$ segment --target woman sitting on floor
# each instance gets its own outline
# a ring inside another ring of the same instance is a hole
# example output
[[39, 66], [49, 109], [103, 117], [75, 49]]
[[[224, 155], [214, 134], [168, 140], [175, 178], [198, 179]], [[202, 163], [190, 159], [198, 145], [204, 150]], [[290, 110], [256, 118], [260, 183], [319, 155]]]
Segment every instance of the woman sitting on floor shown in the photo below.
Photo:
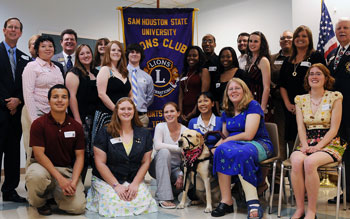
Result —
[[111, 121], [107, 126], [102, 127], [96, 136], [94, 143], [95, 167], [93, 171], [91, 186], [88, 192], [86, 208], [91, 211], [96, 212], [106, 217], [129, 216], [144, 214], [157, 211], [157, 206], [146, 185], [143, 181], [151, 162], [152, 144], [152, 135], [147, 129], [143, 128], [141, 122], [139, 121], [135, 106], [130, 98], [125, 97], [118, 100], [112, 116]]

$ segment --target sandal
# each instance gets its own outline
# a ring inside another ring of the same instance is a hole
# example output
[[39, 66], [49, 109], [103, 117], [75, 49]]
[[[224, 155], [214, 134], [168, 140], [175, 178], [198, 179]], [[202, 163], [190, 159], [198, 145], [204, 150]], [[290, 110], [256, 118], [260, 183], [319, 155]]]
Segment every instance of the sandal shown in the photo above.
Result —
[[[259, 200], [251, 200], [247, 202], [248, 212], [247, 219], [262, 219], [263, 217], [264, 212], [259, 202]], [[253, 212], [257, 212], [257, 216], [255, 217], [250, 217]], [[260, 206], [255, 206], [255, 205], [259, 205]]]
[[[159, 206], [165, 209], [175, 209], [176, 207], [176, 206], [173, 202], [167, 201], [159, 201]], [[171, 203], [173, 205], [168, 205]]]

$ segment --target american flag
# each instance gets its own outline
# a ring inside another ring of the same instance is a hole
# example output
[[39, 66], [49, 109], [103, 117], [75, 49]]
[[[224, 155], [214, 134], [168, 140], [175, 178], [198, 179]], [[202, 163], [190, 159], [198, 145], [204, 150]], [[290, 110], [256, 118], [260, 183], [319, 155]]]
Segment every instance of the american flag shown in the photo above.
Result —
[[322, 53], [324, 54], [325, 60], [331, 51], [337, 47], [337, 42], [333, 28], [333, 25], [331, 19], [324, 1], [322, 1], [322, 10], [320, 23], [319, 42], [318, 40], [317, 50]]

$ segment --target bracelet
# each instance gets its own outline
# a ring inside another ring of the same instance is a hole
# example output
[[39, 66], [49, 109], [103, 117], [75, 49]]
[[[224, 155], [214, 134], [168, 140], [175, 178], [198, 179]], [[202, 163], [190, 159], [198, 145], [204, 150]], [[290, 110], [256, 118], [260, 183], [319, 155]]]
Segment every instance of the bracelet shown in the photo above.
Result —
[[112, 186], [113, 190], [114, 189], [119, 185], [118, 181], [116, 184], [115, 182]]

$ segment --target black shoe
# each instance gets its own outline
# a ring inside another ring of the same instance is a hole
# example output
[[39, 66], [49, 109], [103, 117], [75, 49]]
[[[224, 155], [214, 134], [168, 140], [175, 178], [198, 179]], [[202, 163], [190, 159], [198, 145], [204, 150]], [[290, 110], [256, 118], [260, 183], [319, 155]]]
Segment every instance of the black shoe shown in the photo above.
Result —
[[12, 191], [8, 192], [3, 192], [3, 201], [8, 201], [20, 203], [26, 203], [27, 201], [26, 199], [18, 195], [16, 191]]
[[234, 212], [233, 205], [228, 205], [224, 203], [221, 203], [221, 201], [217, 208], [213, 211], [211, 212], [211, 216], [216, 217], [220, 217], [225, 215], [225, 213], [230, 213]]
[[37, 210], [39, 214], [47, 216], [52, 214], [51, 208], [49, 204], [46, 203], [44, 206], [37, 208]]
[[[329, 199], [328, 202], [330, 204], [336, 204], [337, 198], [337, 197], [336, 195], [333, 199]], [[341, 194], [340, 197], [340, 203], [344, 202], [343, 201], [343, 194]], [[350, 201], [348, 197], [347, 198], [347, 202], [350, 203]]]

